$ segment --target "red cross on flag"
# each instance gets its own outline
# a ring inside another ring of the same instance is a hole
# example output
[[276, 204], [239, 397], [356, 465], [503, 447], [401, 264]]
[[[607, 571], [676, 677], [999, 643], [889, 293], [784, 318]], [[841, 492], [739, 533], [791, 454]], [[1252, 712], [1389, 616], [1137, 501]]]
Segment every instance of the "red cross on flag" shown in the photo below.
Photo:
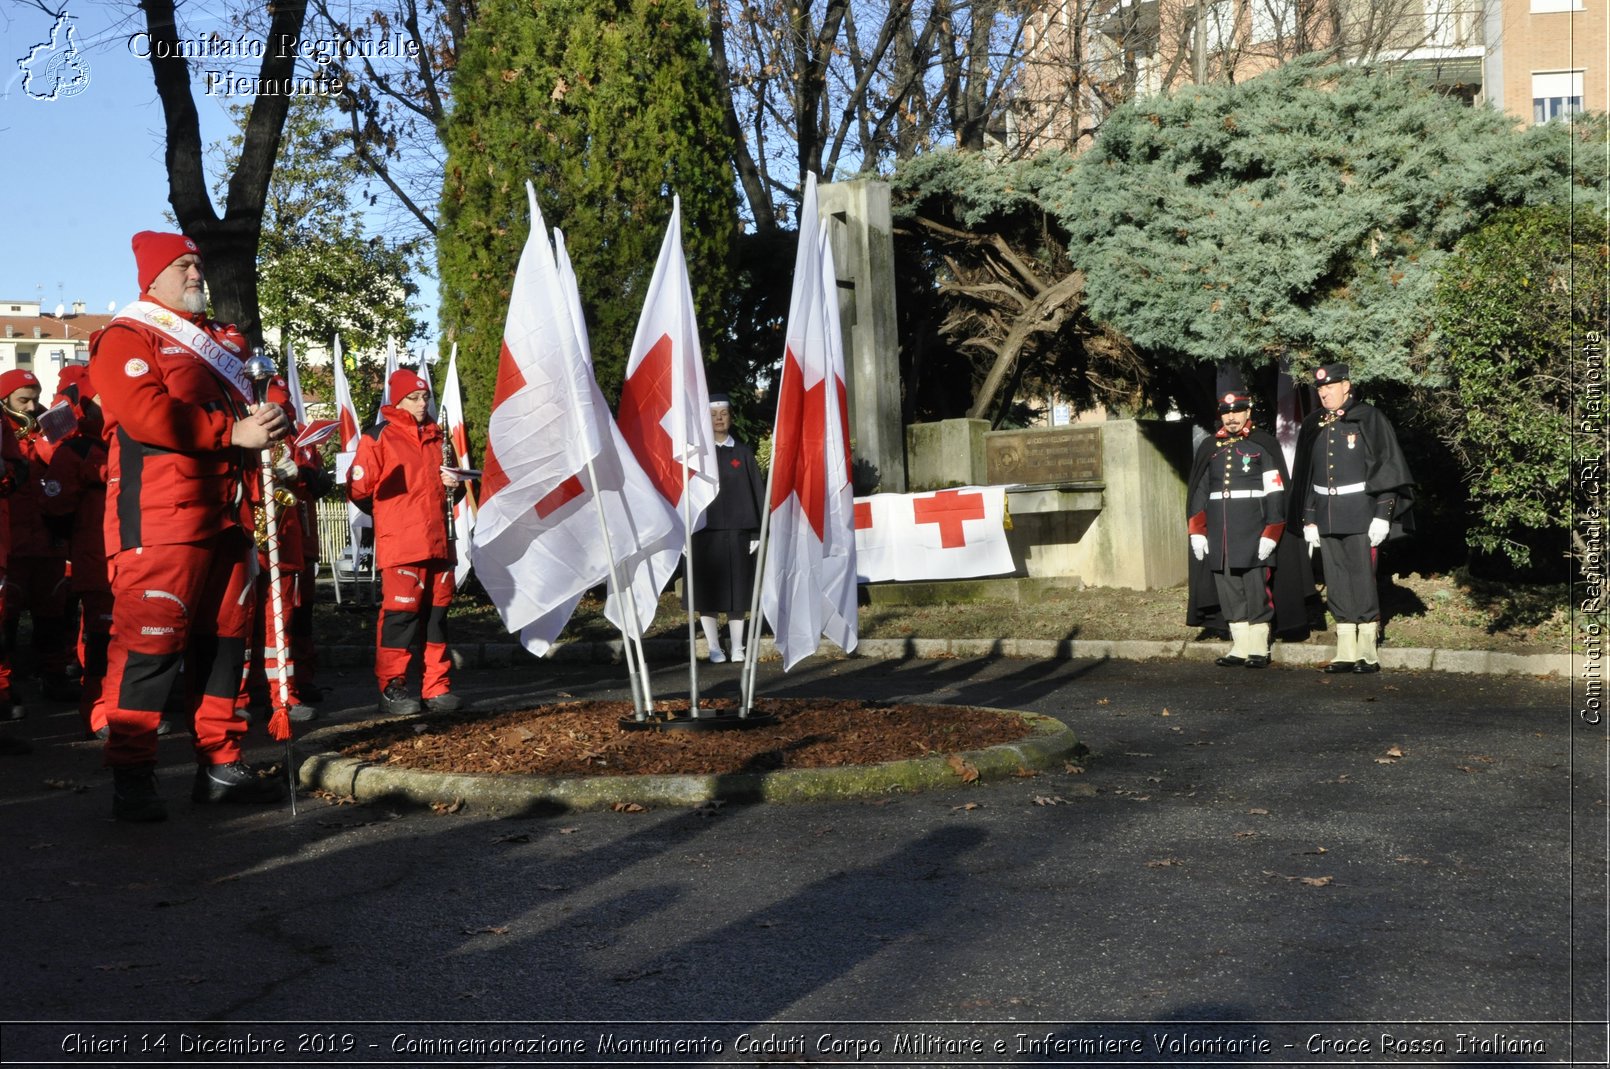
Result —
[[856, 499], [856, 560], [860, 582], [956, 579], [1010, 573], [1016, 569], [1005, 530], [1005, 488], [1001, 486], [973, 486], [919, 494], [878, 494]]
[[719, 486], [716, 449], [711, 425], [709, 400], [691, 288], [681, 240], [680, 198], [673, 199], [673, 210], [634, 338], [618, 408], [618, 425], [632, 452], [662, 497], [679, 511], [688, 530], [698, 530]]
[[636, 462], [610, 414], [594, 378], [578, 293], [560, 232], [551, 247], [533, 188], [527, 184], [532, 226], [516, 275], [489, 421], [482, 496], [472, 543], [473, 565], [506, 626], [534, 654], [546, 653], [587, 589], [610, 580], [606, 615], [620, 627], [647, 628], [677, 555], [664, 552], [680, 543], [681, 528], [675, 515]]
[[773, 437], [769, 525], [761, 592], [762, 608], [772, 627], [786, 670], [815, 651], [824, 632], [847, 651], [856, 645], [853, 501], [849, 478], [849, 442], [836, 281], [818, 216], [814, 174], [807, 176], [779, 387], [777, 416]]

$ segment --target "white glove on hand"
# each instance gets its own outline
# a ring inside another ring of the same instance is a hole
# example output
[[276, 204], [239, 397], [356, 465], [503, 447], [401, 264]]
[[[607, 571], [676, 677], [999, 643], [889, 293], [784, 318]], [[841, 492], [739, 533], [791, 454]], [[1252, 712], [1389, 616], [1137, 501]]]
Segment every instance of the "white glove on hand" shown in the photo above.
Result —
[[1189, 538], [1191, 551], [1197, 561], [1204, 560], [1208, 552], [1209, 544], [1207, 536], [1200, 534], [1191, 534]]
[[1391, 527], [1388, 520], [1380, 518], [1376, 518], [1371, 521], [1367, 533], [1371, 547], [1378, 547], [1386, 538]]
[[1309, 524], [1304, 526], [1303, 531], [1304, 539], [1310, 546], [1317, 547], [1320, 545], [1320, 535], [1317, 525]]
[[272, 470], [278, 481], [287, 485], [295, 482], [299, 476], [298, 467], [294, 459], [287, 453], [274, 462]]
[[1260, 561], [1268, 559], [1276, 547], [1275, 540], [1265, 537], [1260, 537], [1257, 556]]
[[759, 540], [750, 540], [748, 548], [748, 552], [752, 555], [757, 552], [759, 544]]

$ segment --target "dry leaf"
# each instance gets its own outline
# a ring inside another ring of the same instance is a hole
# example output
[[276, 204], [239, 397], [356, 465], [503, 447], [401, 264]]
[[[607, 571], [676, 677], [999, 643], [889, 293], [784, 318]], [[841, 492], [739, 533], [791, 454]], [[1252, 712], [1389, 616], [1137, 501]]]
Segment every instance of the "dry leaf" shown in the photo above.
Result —
[[1059, 796], [1049, 796], [1037, 795], [1033, 798], [1034, 804], [1041, 806], [1046, 806], [1064, 804], [1066, 800]]
[[1234, 833], [1234, 838], [1239, 840], [1252, 838], [1256, 837], [1259, 833], [1251, 830], [1242, 830]]
[[1013, 775], [1018, 778], [1032, 778], [1037, 777], [1040, 773], [1035, 770], [1031, 770], [1024, 766], [1020, 765]]
[[1382, 765], [1394, 765], [1398, 762], [1394, 759], [1389, 757], [1376, 757], [1373, 762]]
[[640, 813], [646, 811], [645, 807], [638, 803], [632, 802], [616, 802], [611, 807], [612, 811], [616, 812], [633, 813]]
[[981, 803], [973, 802], [969, 802], [964, 804], [952, 807], [952, 811], [972, 811], [981, 808]]
[[462, 929], [462, 933], [467, 935], [484, 934], [507, 934], [509, 930], [507, 926], [492, 926], [488, 925], [477, 928], [466, 928]]
[[1145, 862], [1147, 868], [1156, 868], [1182, 866], [1185, 862], [1175, 857], [1166, 857]]
[[1135, 758], [1147, 758], [1152, 757], [1155, 755], [1150, 752], [1130, 751], [1123, 752], [1123, 756]]
[[1083, 766], [1071, 763], [1065, 763], [1064, 768], [1064, 773], [1072, 775], [1078, 775], [1083, 774], [1085, 770]]
[[1408, 863], [1426, 865], [1430, 863], [1428, 860], [1406, 855], [1397, 855], [1392, 860], [1396, 863]]
[[496, 843], [529, 843], [532, 837], [527, 833], [512, 833], [496, 837], [492, 841]]
[[1099, 698], [1096, 702], [1097, 705], [1106, 705], [1110, 704], [1110, 699], [1104, 698]]
[[576, 833], [580, 829], [576, 827], [566, 827], [558, 829], [558, 833], [561, 835], [567, 835]]
[[461, 799], [455, 799], [449, 803], [432, 803], [431, 807], [433, 811], [439, 814], [454, 814], [460, 812], [464, 807], [465, 802]]
[[1298, 882], [1308, 886], [1321, 887], [1328, 885], [1333, 882], [1334, 877], [1330, 876], [1325, 876], [1321, 877], [1302, 877], [1298, 878]]
[[970, 783], [976, 781], [979, 777], [978, 771], [974, 765], [966, 761], [959, 755], [953, 754], [948, 759], [948, 764], [956, 773], [964, 783]]
[[1265, 808], [1249, 808], [1247, 812], [1251, 815], [1269, 815], [1269, 811]]
[[1161, 712], [1161, 716], [1166, 717], [1172, 716], [1170, 710], [1166, 707], [1164, 707]]
[[88, 786], [72, 780], [58, 779], [45, 779], [42, 784], [47, 788], [71, 791], [77, 793], [88, 791]]
[[1320, 846], [1315, 849], [1315, 850], [1303, 852], [1305, 856], [1312, 856], [1323, 855], [1329, 852], [1326, 847]]
[[1454, 767], [1458, 770], [1470, 774], [1475, 774], [1483, 771], [1468, 765], [1458, 765]]
[[1394, 745], [1385, 751], [1386, 756], [1396, 758], [1400, 758], [1405, 756], [1405, 752], [1399, 747]]

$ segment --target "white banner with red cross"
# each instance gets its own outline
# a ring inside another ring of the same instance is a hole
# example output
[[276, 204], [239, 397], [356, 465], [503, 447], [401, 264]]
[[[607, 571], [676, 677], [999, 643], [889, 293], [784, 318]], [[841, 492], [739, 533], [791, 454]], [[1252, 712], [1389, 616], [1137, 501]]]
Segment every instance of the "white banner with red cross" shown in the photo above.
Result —
[[962, 487], [918, 494], [880, 494], [854, 498], [857, 577], [860, 582], [956, 579], [1009, 573], [1015, 570], [1005, 530], [1005, 486]]

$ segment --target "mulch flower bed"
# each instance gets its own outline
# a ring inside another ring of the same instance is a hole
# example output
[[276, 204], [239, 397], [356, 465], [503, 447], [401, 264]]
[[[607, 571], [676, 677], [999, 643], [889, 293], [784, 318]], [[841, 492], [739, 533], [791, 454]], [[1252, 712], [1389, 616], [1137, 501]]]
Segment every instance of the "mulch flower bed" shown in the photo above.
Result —
[[[398, 767], [446, 772], [560, 775], [721, 774], [868, 764], [975, 750], [1024, 738], [1029, 731], [1020, 719], [969, 707], [820, 699], [759, 699], [753, 712], [779, 718], [775, 725], [741, 730], [687, 731], [622, 730], [620, 719], [633, 715], [630, 702], [576, 700], [497, 714], [462, 713], [381, 724], [341, 748], [344, 756]], [[657, 709], [674, 715], [686, 715], [687, 700], [657, 702]], [[731, 700], [702, 701], [706, 709], [735, 713]]]

